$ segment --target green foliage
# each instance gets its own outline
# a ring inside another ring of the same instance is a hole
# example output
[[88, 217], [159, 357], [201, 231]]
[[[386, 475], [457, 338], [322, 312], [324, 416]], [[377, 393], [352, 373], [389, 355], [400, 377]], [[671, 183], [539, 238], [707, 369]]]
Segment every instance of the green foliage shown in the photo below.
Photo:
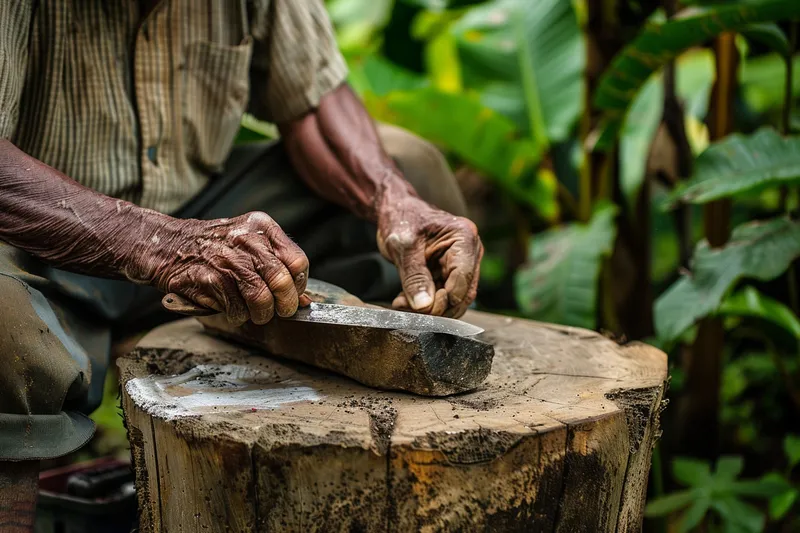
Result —
[[523, 133], [530, 134], [539, 146], [545, 147], [552, 141], [560, 141], [567, 138], [582, 109], [582, 77], [585, 66], [585, 46], [571, 3], [561, 0], [494, 0], [471, 8], [452, 28], [461, 61], [461, 70], [465, 87], [478, 90], [485, 105], [511, 118]]
[[599, 150], [610, 149], [620, 130], [626, 113], [637, 93], [651, 75], [688, 48], [699, 45], [724, 31], [742, 29], [753, 23], [766, 22], [789, 19], [800, 16], [800, 3], [793, 0], [740, 0], [712, 6], [687, 9], [671, 20], [664, 22], [651, 22], [614, 60], [610, 68], [604, 73], [593, 101], [599, 109], [604, 110], [607, 121], [595, 146]]
[[682, 485], [690, 488], [654, 500], [647, 505], [645, 512], [646, 516], [663, 516], [684, 509], [683, 517], [677, 530], [683, 533], [690, 531], [698, 525], [709, 512], [713, 511], [722, 520], [725, 531], [736, 531], [757, 533], [763, 530], [765, 519], [764, 515], [760, 510], [745, 502], [745, 498], [768, 499], [782, 494], [787, 490], [785, 481], [766, 478], [758, 480], [738, 480], [743, 468], [743, 461], [741, 457], [722, 457], [718, 459], [713, 474], [709, 463], [693, 459], [676, 458], [672, 464], [674, 478]]
[[784, 440], [783, 447], [789, 463], [789, 471], [799, 464], [800, 464], [800, 436], [794, 435], [787, 435]]
[[355, 49], [359, 49], [369, 45], [376, 37], [377, 32], [387, 23], [393, 2], [393, 0], [329, 0], [326, 2], [328, 13], [332, 22], [337, 29], [337, 41], [340, 48], [345, 52]]
[[755, 193], [769, 187], [781, 185], [791, 185], [800, 182], [800, 136], [784, 138], [771, 128], [764, 128], [752, 135], [731, 135], [719, 142], [712, 145], [696, 159], [694, 176], [678, 189], [672, 196], [672, 201], [680, 201], [700, 204], [726, 197]]
[[369, 54], [369, 55], [350, 60], [348, 81], [355, 91], [363, 95], [385, 96], [395, 91], [408, 91], [423, 88], [430, 85], [429, 81], [425, 78], [398, 66], [377, 55]]
[[612, 205], [600, 204], [588, 224], [575, 223], [552, 229], [535, 237], [530, 244], [528, 262], [519, 269], [515, 278], [516, 296], [520, 307], [526, 315], [539, 320], [589, 328], [594, 328], [598, 278], [603, 259], [610, 255], [616, 232], [614, 221], [617, 209]]
[[791, 55], [791, 48], [788, 38], [778, 25], [774, 23], [761, 23], [749, 25], [741, 29], [741, 32], [748, 40], [762, 43], [782, 56], [787, 57]]
[[789, 307], [778, 301], [762, 294], [753, 287], [749, 286], [725, 298], [719, 308], [718, 313], [722, 315], [756, 317], [773, 323], [785, 329], [800, 340], [800, 321]]
[[[744, 99], [752, 110], [758, 113], [763, 113], [773, 110], [782, 108], [784, 100], [784, 91], [786, 76], [786, 61], [776, 53], [764, 56], [750, 59], [746, 62], [741, 70], [741, 90]], [[800, 76], [794, 75], [792, 82], [792, 93], [794, 97], [800, 97]], [[794, 72], [800, 72], [800, 56], [795, 56], [792, 62]]]
[[664, 341], [675, 340], [698, 319], [717, 311], [722, 300], [734, 284], [743, 277], [766, 281], [780, 276], [800, 254], [800, 223], [786, 218], [777, 218], [763, 222], [753, 222], [742, 225], [735, 229], [730, 240], [723, 248], [711, 249], [706, 241], [699, 243], [695, 250], [691, 274], [685, 274], [655, 302], [655, 324], [658, 337]]
[[276, 139], [279, 135], [275, 126], [258, 120], [251, 115], [245, 114], [241, 120], [240, 129], [235, 140], [237, 144], [262, 141], [272, 139]]
[[[636, 96], [624, 121], [621, 129], [619, 146], [620, 186], [628, 206], [632, 207], [644, 180], [647, 161], [654, 138], [663, 115], [662, 104], [664, 99], [663, 76], [659, 73], [650, 78]], [[698, 50], [685, 53], [676, 60], [676, 91], [679, 98], [684, 102], [687, 120], [703, 119], [707, 109], [708, 98], [713, 80], [713, 57], [708, 50]]]
[[533, 144], [529, 139], [519, 139], [514, 126], [510, 120], [483, 106], [475, 95], [445, 93], [432, 88], [413, 91], [395, 91], [382, 98], [372, 98], [367, 94], [365, 100], [368, 108], [376, 119], [396, 124], [420, 135], [453, 153], [494, 179], [496, 184], [518, 201], [533, 208], [539, 216], [547, 220], [555, 220], [560, 212], [556, 197], [556, 182], [552, 176], [538, 171], [539, 158]]

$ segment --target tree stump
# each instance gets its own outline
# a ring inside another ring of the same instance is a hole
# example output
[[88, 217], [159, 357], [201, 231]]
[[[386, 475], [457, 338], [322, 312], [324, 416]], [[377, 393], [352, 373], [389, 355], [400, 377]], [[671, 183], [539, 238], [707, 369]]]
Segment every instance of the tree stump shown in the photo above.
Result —
[[132, 354], [120, 360], [123, 405], [132, 448], [143, 532], [426, 531], [571, 532], [640, 531], [652, 448], [659, 435], [658, 421], [667, 378], [666, 355], [643, 344], [620, 345], [594, 332], [474, 312], [464, 319], [482, 327], [496, 351], [492, 372], [480, 390], [444, 398], [431, 398], [367, 388], [342, 377], [297, 363], [277, 360], [206, 334], [198, 323], [190, 318], [159, 327], [142, 339]]

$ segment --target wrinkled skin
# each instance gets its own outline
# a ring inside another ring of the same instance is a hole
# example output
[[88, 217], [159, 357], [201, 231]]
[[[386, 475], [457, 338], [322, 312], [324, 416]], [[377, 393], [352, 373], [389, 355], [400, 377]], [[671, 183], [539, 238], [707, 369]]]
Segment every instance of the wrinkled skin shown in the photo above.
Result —
[[265, 324], [276, 314], [282, 317], [292, 316], [300, 305], [307, 305], [311, 302], [303, 295], [308, 277], [309, 263], [304, 253], [267, 214], [253, 212], [235, 218], [206, 221], [193, 220], [168, 233], [167, 243], [161, 242], [144, 253], [141, 269], [142, 278], [163, 291], [177, 293], [202, 305], [225, 313], [232, 324], [241, 325], [249, 319], [258, 324]]
[[321, 196], [341, 205], [378, 226], [378, 242], [381, 253], [398, 267], [404, 291], [392, 302], [394, 308], [451, 317], [461, 317], [476, 296], [480, 261], [484, 250], [473, 222], [437, 209], [420, 199], [383, 149], [373, 122], [358, 99], [346, 84], [322, 98], [319, 110], [291, 123], [278, 125], [294, 165], [306, 183]]
[[[23, 152], [6, 140], [0, 140], [0, 238], [56, 267], [80, 273], [152, 285], [165, 292], [175, 292], [199, 304], [225, 313], [233, 324], [268, 322], [273, 316], [292, 316], [300, 306], [310, 303], [304, 295], [309, 266], [307, 257], [265, 213], [249, 213], [236, 218], [207, 221], [178, 219], [94, 192]], [[393, 301], [396, 308], [455, 317], [461, 316], [475, 297], [483, 248], [473, 223], [437, 209], [420, 199], [381, 147], [374, 123], [350, 88], [344, 85], [323, 97], [318, 109], [290, 123], [279, 124], [289, 155], [302, 179], [321, 196], [339, 204], [377, 225], [379, 249], [399, 268], [404, 291]]]
[[0, 239], [27, 251], [53, 266], [80, 273], [152, 285], [166, 292], [176, 292], [200, 304], [225, 313], [233, 324], [241, 324], [250, 319], [259, 324], [268, 322], [274, 315], [289, 316], [308, 301], [302, 294], [305, 289], [309, 266], [306, 256], [268, 215], [256, 211], [234, 218], [207, 221], [175, 218], [97, 193], [22, 152], [7, 141], [0, 141]]
[[391, 203], [392, 207], [381, 210], [378, 226], [378, 245], [382, 254], [394, 262], [398, 268], [404, 289], [393, 302], [394, 308], [456, 318], [462, 316], [476, 296], [483, 248], [475, 225], [467, 219], [455, 216], [432, 207], [415, 197], [408, 197]]

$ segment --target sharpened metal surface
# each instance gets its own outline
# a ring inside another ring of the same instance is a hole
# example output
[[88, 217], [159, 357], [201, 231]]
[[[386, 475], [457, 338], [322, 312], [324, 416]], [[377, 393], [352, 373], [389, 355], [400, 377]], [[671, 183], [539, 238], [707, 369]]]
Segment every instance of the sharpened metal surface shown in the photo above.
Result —
[[446, 334], [464, 337], [474, 336], [482, 333], [483, 329], [468, 323], [453, 319], [385, 309], [358, 307], [314, 302], [308, 307], [299, 309], [294, 316], [282, 319], [294, 321], [395, 330], [407, 330]]

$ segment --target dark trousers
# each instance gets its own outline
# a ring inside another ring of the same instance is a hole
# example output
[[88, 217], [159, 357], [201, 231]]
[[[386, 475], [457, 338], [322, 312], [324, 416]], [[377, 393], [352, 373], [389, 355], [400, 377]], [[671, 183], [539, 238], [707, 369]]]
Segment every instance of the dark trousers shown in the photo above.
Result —
[[[0, 243], [0, 372], [0, 461], [48, 459], [65, 455], [83, 446], [91, 437], [95, 427], [86, 415], [100, 404], [114, 332], [138, 330], [175, 318], [160, 308], [161, 293], [152, 288], [76, 274], [49, 267], [21, 250]], [[232, 217], [251, 211], [266, 211], [303, 249], [311, 262], [310, 276], [333, 283], [366, 300], [391, 301], [401, 289], [396, 269], [376, 251], [376, 227], [313, 194], [294, 173], [280, 142], [241, 145], [232, 152], [225, 172], [211, 181], [207, 188], [174, 215], [183, 218], [210, 219]], [[431, 145], [397, 128], [380, 126], [380, 134], [386, 148], [421, 195], [435, 205], [460, 216], [465, 214], [464, 202], [454, 179], [441, 155]]]

